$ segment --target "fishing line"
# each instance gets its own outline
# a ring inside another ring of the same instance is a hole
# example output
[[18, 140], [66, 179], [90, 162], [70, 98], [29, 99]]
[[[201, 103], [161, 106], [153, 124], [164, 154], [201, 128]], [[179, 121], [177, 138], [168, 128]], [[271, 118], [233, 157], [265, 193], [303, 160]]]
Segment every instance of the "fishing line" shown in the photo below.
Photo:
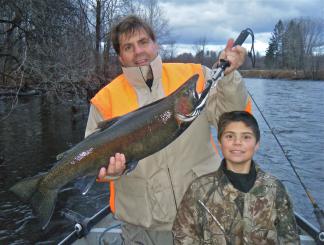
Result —
[[[289, 157], [286, 153], [283, 147], [266, 118], [259, 107], [251, 93], [248, 90], [248, 93], [256, 107], [260, 113], [267, 126], [270, 130], [272, 134], [279, 146], [285, 157], [289, 163], [302, 186], [306, 193], [314, 208], [318, 208], [319, 207], [313, 197], [307, 189], [306, 185], [303, 182], [294, 165]], [[249, 58], [250, 57], [252, 64], [253, 68], [255, 65], [255, 60], [254, 41], [254, 36], [253, 32], [250, 28], [246, 28], [244, 31], [250, 35], [252, 40], [251, 49], [248, 53]]]
[[314, 209], [314, 213], [320, 225], [321, 232], [320, 233], [318, 238], [322, 243], [324, 240], [324, 232], [323, 234], [324, 226], [324, 212], [320, 208], [311, 194], [308, 190], [306, 186], [303, 182], [294, 165], [289, 157], [286, 153], [283, 147], [275, 133], [264, 115], [250, 92], [248, 90], [248, 93], [256, 107], [260, 113], [267, 126], [270, 130], [271, 133], [275, 139], [279, 146], [283, 154], [289, 163], [292, 169], [303, 188]]
[[[112, 225], [106, 228], [100, 235], [98, 239], [99, 243], [99, 245], [102, 245], [106, 244], [104, 240], [103, 241], [105, 233], [115, 228], [120, 228], [121, 226], [121, 224], [115, 224], [117, 225]], [[117, 241], [118, 238], [115, 238], [113, 241], [109, 241], [109, 243], [113, 243], [112, 244]]]
[[[294, 165], [292, 161], [286, 153], [283, 147], [266, 118], [259, 107], [251, 93], [248, 90], [248, 93], [256, 107], [260, 113], [268, 128], [269, 128], [271, 133], [275, 139], [281, 150], [283, 154], [289, 163], [292, 169], [304, 190], [313, 207], [313, 211], [320, 226], [320, 233], [319, 233], [317, 238], [319, 242], [324, 243], [324, 211], [320, 208], [311, 194], [308, 190], [306, 186], [303, 182]], [[252, 40], [251, 50], [248, 52], [248, 56], [251, 60], [253, 68], [254, 66], [255, 68], [255, 61], [254, 40], [254, 36], [253, 31], [249, 28], [248, 28], [243, 31], [245, 38], [249, 35], [251, 36]]]
[[251, 98], [261, 115], [267, 126], [270, 130], [272, 134], [279, 146], [285, 157], [289, 163], [298, 179], [305, 191], [307, 195], [314, 207], [318, 207], [314, 199], [308, 191], [307, 188], [303, 182], [290, 158], [289, 157], [286, 153], [283, 147], [275, 133], [259, 107], [250, 92], [248, 92]]
[[172, 180], [170, 172], [169, 167], [167, 167], [169, 179], [170, 181], [171, 187], [173, 194], [175, 206], [176, 211], [178, 212], [178, 207], [176, 198], [175, 191], [174, 189]]
[[248, 33], [246, 34], [251, 36], [251, 47], [250, 52], [249, 50], [247, 54], [248, 56], [251, 60], [252, 66], [254, 69], [256, 60], [255, 56], [254, 41], [255, 41], [254, 38], [254, 34], [251, 28], [247, 28], [242, 32], [244, 32]]

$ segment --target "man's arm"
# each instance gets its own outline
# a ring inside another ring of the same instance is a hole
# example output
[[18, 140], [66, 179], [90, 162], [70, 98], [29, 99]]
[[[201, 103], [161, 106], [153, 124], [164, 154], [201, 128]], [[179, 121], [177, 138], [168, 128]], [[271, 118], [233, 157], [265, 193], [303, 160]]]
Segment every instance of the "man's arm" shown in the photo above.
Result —
[[300, 240], [297, 226], [293, 210], [293, 206], [291, 201], [285, 188], [282, 183], [278, 180], [278, 188], [276, 198], [276, 207], [277, 211], [278, 223], [276, 226], [278, 237], [279, 243], [282, 244], [300, 244]]
[[[215, 63], [214, 68], [220, 61], [220, 59], [224, 59], [229, 61], [230, 67], [226, 68], [224, 77], [218, 81], [217, 86], [211, 90], [207, 101], [206, 108], [207, 116], [210, 123], [217, 127], [218, 120], [219, 116], [225, 112], [236, 110], [245, 110], [249, 102], [249, 97], [243, 80], [241, 76], [237, 70], [244, 62], [246, 54], [246, 50], [242, 46], [237, 46], [233, 47], [233, 41], [231, 38], [227, 43], [225, 50], [220, 54], [219, 60]], [[211, 72], [209, 68], [204, 67], [204, 74], [206, 80], [211, 79]]]

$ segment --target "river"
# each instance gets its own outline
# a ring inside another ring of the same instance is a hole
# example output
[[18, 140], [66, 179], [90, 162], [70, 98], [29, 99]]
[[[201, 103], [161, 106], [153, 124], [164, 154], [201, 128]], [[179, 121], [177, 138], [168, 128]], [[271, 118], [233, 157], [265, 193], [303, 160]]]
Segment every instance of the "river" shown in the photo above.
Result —
[[[29, 206], [19, 201], [8, 189], [17, 181], [46, 171], [51, 168], [57, 155], [82, 140], [88, 112], [88, 105], [80, 103], [72, 106], [72, 102], [61, 103], [45, 97], [37, 96], [30, 98], [20, 98], [18, 103], [8, 117], [4, 119], [10, 110], [12, 101], [10, 98], [0, 100], [0, 233], [0, 244], [54, 244], [68, 234], [73, 228], [72, 222], [63, 217], [62, 213], [67, 209], [76, 211], [86, 216], [90, 216], [103, 207], [108, 201], [108, 190], [106, 184], [96, 184], [84, 197], [74, 188], [79, 182], [70, 184], [59, 194], [53, 218], [48, 228], [44, 231], [40, 231], [38, 226]], [[297, 81], [254, 79], [246, 79], [248, 89], [285, 150], [285, 154], [288, 156], [302, 180], [321, 208], [324, 208], [324, 195], [320, 194], [324, 187], [324, 176], [323, 172], [324, 160], [324, 81]], [[259, 122], [261, 130], [261, 146], [255, 158], [265, 170], [269, 171], [283, 181], [291, 196], [294, 204], [295, 210], [318, 226], [312, 213], [312, 207], [292, 169], [258, 110], [254, 104], [253, 112]]]

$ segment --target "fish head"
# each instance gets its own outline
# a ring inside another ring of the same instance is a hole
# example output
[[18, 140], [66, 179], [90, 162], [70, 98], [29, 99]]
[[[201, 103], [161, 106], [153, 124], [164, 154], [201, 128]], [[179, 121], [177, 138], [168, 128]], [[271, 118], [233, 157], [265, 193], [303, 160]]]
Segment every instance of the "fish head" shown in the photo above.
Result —
[[201, 113], [197, 111], [197, 107], [199, 104], [199, 96], [196, 90], [196, 86], [198, 79], [198, 74], [194, 75], [185, 82], [178, 90], [176, 94], [175, 105], [175, 112], [177, 119], [181, 122], [188, 122], [192, 121]]

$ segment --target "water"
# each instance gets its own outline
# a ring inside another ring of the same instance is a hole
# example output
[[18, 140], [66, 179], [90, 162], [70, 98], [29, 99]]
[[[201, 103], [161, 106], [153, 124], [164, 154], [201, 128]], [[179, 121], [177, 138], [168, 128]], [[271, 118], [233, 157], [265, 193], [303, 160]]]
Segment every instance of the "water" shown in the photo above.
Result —
[[[46, 171], [51, 168], [57, 155], [83, 139], [89, 105], [81, 104], [74, 106], [70, 103], [62, 104], [40, 97], [19, 99], [19, 104], [7, 119], [0, 122], [0, 244], [15, 244], [56, 243], [73, 230], [73, 223], [62, 217], [62, 211], [66, 208], [79, 212], [86, 216], [90, 216], [107, 204], [108, 198], [108, 192], [106, 184], [96, 184], [86, 196], [81, 196], [71, 183], [59, 196], [53, 218], [48, 228], [44, 231], [40, 231], [29, 207], [18, 200], [8, 189], [17, 181]], [[324, 82], [271, 80], [259, 79], [246, 79], [247, 86], [279, 140], [303, 181], [318, 203], [323, 209], [324, 197], [321, 192], [324, 188], [323, 164], [324, 156], [324, 96], [322, 92], [324, 88]], [[295, 210], [317, 225], [312, 213], [312, 207], [306, 195], [266, 124], [254, 105], [253, 110], [261, 128], [261, 146], [255, 159], [260, 163], [265, 170], [269, 171], [283, 181], [292, 197], [295, 206]], [[11, 105], [11, 99], [0, 100], [0, 118], [7, 114]]]
[[[296, 81], [253, 79], [247, 79], [247, 85], [248, 89], [258, 105], [267, 121], [283, 147], [286, 155], [288, 156], [300, 177], [321, 208], [324, 209], [324, 195], [321, 193], [324, 188], [324, 122], [324, 96], [323, 92], [324, 86], [324, 81]], [[256, 160], [260, 162], [264, 169], [281, 179], [287, 188], [294, 202], [295, 210], [308, 219], [317, 226], [316, 220], [312, 213], [312, 207], [300, 183], [293, 172], [291, 166], [285, 157], [275, 140], [269, 128], [254, 105], [253, 112], [260, 125], [262, 131], [261, 138], [261, 147], [257, 155]]]
[[[96, 184], [89, 192], [86, 196], [82, 196], [72, 185], [67, 186], [66, 190], [59, 194], [53, 218], [48, 228], [44, 231], [40, 231], [38, 226], [29, 206], [22, 203], [11, 193], [7, 191], [14, 183], [24, 178], [32, 176], [46, 171], [52, 167], [57, 154], [63, 152], [83, 139], [88, 111], [88, 105], [82, 104], [73, 107], [71, 103], [61, 104], [46, 98], [38, 97], [20, 99], [18, 105], [7, 119], [0, 122], [0, 208], [1, 212], [0, 217], [0, 244], [34, 244], [37, 242], [46, 241], [53, 244], [62, 239], [73, 228], [72, 223], [62, 217], [61, 212], [65, 208], [79, 212], [87, 216], [91, 216], [107, 204], [108, 198], [107, 194], [108, 190], [107, 186], [103, 184]], [[0, 101], [0, 118], [7, 114], [11, 104], [11, 99]]]

